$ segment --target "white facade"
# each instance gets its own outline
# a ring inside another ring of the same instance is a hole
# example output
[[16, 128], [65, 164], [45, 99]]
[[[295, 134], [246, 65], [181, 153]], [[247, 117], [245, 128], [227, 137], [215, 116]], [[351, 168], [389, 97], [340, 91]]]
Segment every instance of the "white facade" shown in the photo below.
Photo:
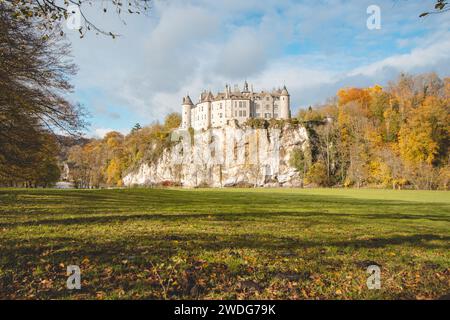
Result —
[[182, 113], [182, 127], [187, 129], [191, 127], [196, 130], [205, 129], [212, 127], [220, 127], [226, 124], [229, 120], [236, 119], [240, 124], [251, 118], [272, 119], [289, 119], [291, 114], [290, 111], [290, 97], [286, 87], [270, 92], [262, 91], [258, 93], [253, 92], [253, 88], [249, 91], [247, 82], [245, 82], [243, 92], [236, 85], [233, 91], [227, 84], [224, 93], [220, 92], [215, 96], [210, 92], [205, 91], [200, 95], [199, 102], [194, 105], [189, 95], [183, 98]]

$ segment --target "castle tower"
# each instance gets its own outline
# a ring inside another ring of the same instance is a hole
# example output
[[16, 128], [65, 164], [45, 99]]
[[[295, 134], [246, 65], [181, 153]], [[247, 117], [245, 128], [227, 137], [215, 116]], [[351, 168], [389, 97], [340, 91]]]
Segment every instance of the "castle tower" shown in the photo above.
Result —
[[248, 83], [249, 82], [245, 81], [244, 86], [244, 90], [243, 91], [244, 93], [248, 93], [249, 91]]
[[182, 111], [182, 128], [187, 129], [191, 127], [191, 110], [193, 106], [193, 104], [191, 99], [188, 94], [187, 96], [183, 98]]
[[283, 119], [290, 119], [290, 96], [286, 88], [286, 86], [284, 86], [280, 96], [280, 118]]
[[208, 129], [211, 125], [211, 116], [212, 102], [214, 99], [214, 97], [211, 91], [209, 91], [206, 97], [207, 107], [207, 118], [206, 116], [207, 121], [206, 125]]

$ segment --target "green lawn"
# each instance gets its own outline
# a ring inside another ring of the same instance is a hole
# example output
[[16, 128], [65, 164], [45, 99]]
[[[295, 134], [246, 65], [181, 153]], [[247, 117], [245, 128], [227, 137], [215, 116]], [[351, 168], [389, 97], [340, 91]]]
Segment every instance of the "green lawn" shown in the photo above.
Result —
[[[438, 298], [450, 294], [450, 192], [373, 190], [285, 189], [199, 189], [48, 190], [0, 189], [0, 298], [142, 299], [187, 298], [214, 299], [343, 299]], [[66, 290], [66, 265], [79, 265], [82, 273], [82, 288], [79, 292]], [[372, 264], [381, 265], [381, 290], [368, 290], [366, 267]]]

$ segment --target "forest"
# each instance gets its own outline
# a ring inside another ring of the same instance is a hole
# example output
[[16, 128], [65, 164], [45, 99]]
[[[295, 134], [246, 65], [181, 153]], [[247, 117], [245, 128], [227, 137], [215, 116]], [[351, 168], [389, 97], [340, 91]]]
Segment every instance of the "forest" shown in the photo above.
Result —
[[[313, 141], [309, 158], [298, 151], [293, 160], [295, 165], [305, 174], [306, 180], [320, 186], [367, 187], [430, 189], [448, 189], [450, 176], [449, 157], [450, 101], [450, 78], [441, 79], [434, 73], [414, 75], [401, 74], [397, 81], [390, 83], [384, 88], [378, 85], [368, 88], [343, 88], [337, 92], [337, 96], [325, 105], [299, 111], [298, 118], [303, 122], [312, 126]], [[322, 122], [325, 117], [332, 121]]]

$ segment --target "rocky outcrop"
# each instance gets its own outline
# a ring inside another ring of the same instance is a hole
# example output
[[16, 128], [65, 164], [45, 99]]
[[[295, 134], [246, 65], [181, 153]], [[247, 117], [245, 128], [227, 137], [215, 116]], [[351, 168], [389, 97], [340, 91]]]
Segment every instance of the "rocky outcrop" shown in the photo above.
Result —
[[309, 140], [307, 132], [304, 127], [287, 123], [281, 123], [278, 128], [272, 127], [265, 129], [254, 129], [250, 127], [241, 127], [234, 122], [222, 128], [214, 128], [204, 131], [195, 132], [187, 130], [177, 130], [172, 135], [173, 144], [171, 148], [166, 149], [158, 160], [150, 164], [144, 163], [136, 170], [125, 176], [123, 180], [125, 186], [145, 186], [165, 184], [170, 185], [181, 185], [187, 187], [197, 187], [201, 186], [218, 187], [244, 186], [291, 187], [300, 186], [302, 182], [296, 169], [289, 165], [293, 150], [297, 148], [305, 150]]

